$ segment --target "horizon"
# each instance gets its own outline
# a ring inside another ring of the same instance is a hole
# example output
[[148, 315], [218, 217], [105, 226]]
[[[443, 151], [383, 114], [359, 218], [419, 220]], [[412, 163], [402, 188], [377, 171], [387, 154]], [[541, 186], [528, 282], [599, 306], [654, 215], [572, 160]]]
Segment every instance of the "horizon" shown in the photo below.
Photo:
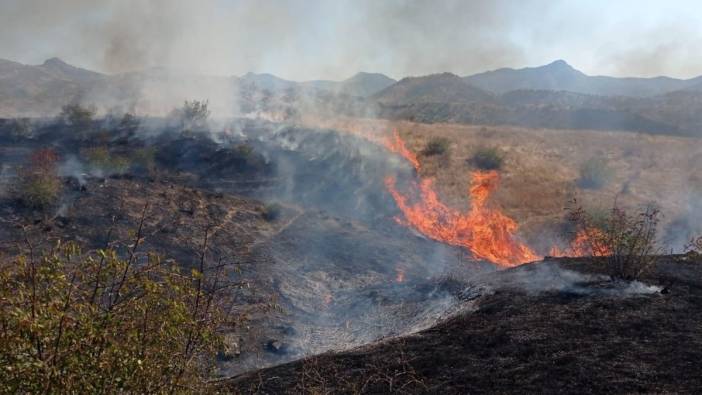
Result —
[[267, 71], [250, 71], [240, 74], [210, 74], [164, 66], [153, 66], [146, 68], [114, 73], [91, 69], [87, 67], [69, 62], [59, 56], [54, 56], [37, 63], [30, 64], [7, 58], [0, 56], [0, 60], [8, 61], [34, 67], [41, 66], [52, 60], [56, 60], [73, 67], [110, 76], [136, 72], [136, 73], [162, 69], [167, 71], [180, 73], [214, 77], [231, 78], [244, 78], [247, 74], [262, 75], [267, 75], [287, 81], [298, 83], [316, 82], [321, 81], [341, 82], [352, 78], [360, 74], [376, 74], [385, 76], [395, 80], [399, 81], [405, 78], [415, 78], [441, 74], [446, 73], [453, 74], [463, 78], [507, 69], [516, 71], [528, 69], [544, 68], [555, 64], [561, 62], [575, 71], [583, 73], [589, 77], [632, 78], [650, 79], [661, 78], [669, 78], [681, 80], [690, 80], [698, 77], [702, 77], [702, 73], [685, 78], [680, 78], [667, 75], [656, 75], [645, 77], [631, 76], [625, 75], [619, 76], [599, 74], [591, 74], [585, 73], [566, 60], [561, 58], [555, 59], [547, 63], [536, 65], [528, 65], [516, 67], [508, 66], [503, 66], [492, 69], [485, 70], [470, 74], [461, 75], [448, 71], [439, 71], [428, 74], [416, 75], [392, 76], [384, 73], [371, 70], [360, 70], [346, 77], [338, 79], [326, 79], [318, 78], [302, 80], [298, 80], [288, 79]]
[[6, 38], [0, 45], [0, 57], [28, 64], [35, 64], [52, 57], [59, 57], [72, 65], [109, 74], [160, 67], [210, 75], [241, 75], [247, 72], [268, 73], [293, 81], [345, 79], [361, 70], [380, 73], [395, 78], [449, 72], [462, 76], [504, 67], [521, 68], [547, 64], [557, 59], [565, 59], [575, 68], [590, 76], [639, 77], [666, 76], [685, 79], [702, 74], [702, 62], [695, 54], [702, 41], [702, 13], [689, 12], [701, 6], [690, 0], [680, 0], [667, 4], [628, 0], [611, 4], [602, 0], [586, 3], [531, 1], [518, 4], [506, 1], [482, 2], [445, 1], [442, 7], [419, 1], [303, 2], [292, 0], [252, 3], [240, 1], [213, 0], [174, 3], [163, 0], [145, 2], [109, 0], [98, 4], [85, 0], [68, 0], [60, 4], [44, 0], [1, 0], [0, 35]]

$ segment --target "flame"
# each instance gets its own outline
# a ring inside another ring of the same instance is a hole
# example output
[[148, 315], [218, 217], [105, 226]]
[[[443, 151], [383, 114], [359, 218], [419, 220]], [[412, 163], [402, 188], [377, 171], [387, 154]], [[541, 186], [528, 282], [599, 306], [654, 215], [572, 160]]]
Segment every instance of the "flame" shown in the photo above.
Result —
[[605, 256], [610, 255], [611, 251], [605, 242], [605, 234], [599, 229], [591, 227], [581, 229], [577, 232], [575, 237], [571, 242], [569, 247], [562, 251], [558, 246], [553, 246], [548, 254], [555, 257], [568, 256], [574, 257], [597, 256]]
[[398, 265], [395, 268], [396, 275], [395, 280], [396, 283], [403, 283], [405, 280], [405, 269]]
[[519, 264], [540, 259], [540, 257], [526, 245], [516, 239], [514, 235], [518, 227], [517, 223], [497, 209], [491, 207], [486, 202], [499, 183], [499, 174], [495, 171], [474, 171], [472, 175], [472, 181], [469, 190], [471, 201], [471, 209], [465, 214], [448, 207], [441, 202], [433, 188], [433, 179], [423, 179], [418, 186], [419, 198], [417, 202], [411, 204], [408, 198], [397, 190], [395, 178], [386, 177], [386, 186], [404, 216], [406, 223], [430, 238], [449, 244], [466, 248], [477, 258], [484, 259], [505, 267], [515, 266]]
[[413, 165], [418, 172], [420, 168], [420, 164], [415, 154], [407, 148], [404, 142], [401, 138], [398, 131], [394, 130], [391, 136], [387, 136], [383, 139], [382, 144], [390, 151], [400, 155]]

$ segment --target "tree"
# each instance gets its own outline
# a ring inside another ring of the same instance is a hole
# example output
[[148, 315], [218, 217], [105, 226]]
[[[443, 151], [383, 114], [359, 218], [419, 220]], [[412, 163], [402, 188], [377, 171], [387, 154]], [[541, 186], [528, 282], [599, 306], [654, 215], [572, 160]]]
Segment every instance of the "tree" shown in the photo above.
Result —
[[207, 128], [207, 120], [210, 115], [210, 111], [208, 108], [208, 101], [200, 101], [196, 100], [188, 101], [186, 100], [181, 108], [174, 110], [173, 116], [180, 122], [184, 131], [190, 131], [203, 130]]

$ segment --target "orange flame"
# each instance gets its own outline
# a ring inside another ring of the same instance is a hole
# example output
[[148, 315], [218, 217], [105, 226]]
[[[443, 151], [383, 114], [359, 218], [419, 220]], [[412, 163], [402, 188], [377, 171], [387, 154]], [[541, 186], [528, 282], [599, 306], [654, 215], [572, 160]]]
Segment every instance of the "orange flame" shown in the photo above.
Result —
[[405, 269], [398, 265], [395, 267], [396, 275], [395, 282], [398, 283], [403, 283], [405, 280]]
[[580, 229], [577, 233], [575, 237], [571, 242], [569, 247], [564, 250], [562, 250], [556, 246], [552, 247], [549, 253], [549, 255], [556, 257], [565, 256], [577, 257], [594, 256], [607, 256], [611, 253], [605, 242], [605, 234], [599, 229], [591, 227]]
[[394, 129], [392, 136], [386, 136], [382, 142], [383, 145], [390, 151], [400, 155], [413, 165], [418, 172], [420, 168], [420, 164], [415, 154], [407, 148], [404, 142], [401, 138], [398, 131]]
[[488, 198], [499, 182], [499, 174], [495, 171], [474, 171], [472, 175], [472, 180], [469, 192], [471, 199], [471, 210], [467, 213], [461, 213], [442, 204], [433, 188], [433, 180], [429, 179], [422, 180], [419, 186], [419, 201], [413, 204], [409, 203], [409, 199], [398, 191], [394, 177], [386, 177], [386, 186], [402, 212], [408, 224], [430, 238], [449, 244], [466, 248], [477, 258], [485, 259], [501, 266], [509, 267], [541, 258], [526, 245], [516, 239], [514, 235], [518, 227], [517, 223], [497, 209], [490, 207], [487, 203]]

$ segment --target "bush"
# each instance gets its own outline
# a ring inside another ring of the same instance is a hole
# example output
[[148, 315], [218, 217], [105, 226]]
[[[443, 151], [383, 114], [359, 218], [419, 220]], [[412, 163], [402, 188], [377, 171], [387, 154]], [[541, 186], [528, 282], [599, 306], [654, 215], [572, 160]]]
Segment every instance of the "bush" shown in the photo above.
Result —
[[31, 121], [29, 118], [19, 118], [13, 119], [10, 123], [10, 130], [9, 134], [14, 141], [31, 138], [33, 133], [33, 129]]
[[208, 101], [200, 101], [194, 100], [192, 101], [185, 101], [182, 107], [174, 110], [171, 116], [177, 119], [180, 123], [184, 131], [189, 132], [203, 130], [207, 129], [207, 120], [210, 115], [210, 111], [208, 108]]
[[605, 218], [598, 218], [588, 213], [575, 203], [569, 210], [568, 217], [569, 221], [574, 224], [577, 230], [576, 241], [588, 249], [588, 255], [605, 257], [612, 277], [627, 279], [638, 278], [650, 267], [660, 250], [657, 244], [657, 231], [660, 214], [659, 210], [653, 206], [646, 207], [636, 214], [629, 214], [623, 209], [614, 205]]
[[123, 174], [128, 171], [132, 163], [129, 157], [111, 154], [107, 148], [102, 146], [100, 147], [95, 147], [83, 150], [82, 155], [91, 167], [105, 174]]
[[57, 168], [58, 156], [54, 150], [50, 149], [41, 149], [34, 152], [30, 157], [27, 165], [19, 170], [18, 175], [17, 182], [15, 186], [15, 193], [18, 200], [27, 207], [37, 209], [44, 209], [53, 205], [58, 199], [61, 189], [61, 184], [57, 172]]
[[448, 153], [450, 146], [450, 142], [448, 139], [441, 137], [434, 137], [429, 140], [426, 145], [422, 152], [426, 156], [440, 155], [444, 155]]
[[484, 170], [497, 170], [501, 169], [504, 161], [504, 156], [500, 150], [494, 147], [486, 148], [488, 147], [481, 147], [476, 150], [473, 155], [470, 161], [473, 165], [479, 169]]
[[599, 189], [605, 186], [610, 180], [612, 176], [612, 172], [607, 163], [606, 159], [593, 157], [586, 161], [580, 168], [580, 175], [577, 181], [578, 186], [585, 189]]
[[0, 393], [198, 393], [204, 391], [215, 352], [220, 348], [221, 339], [216, 330], [223, 319], [223, 307], [219, 303], [223, 282], [217, 283], [201, 268], [187, 275], [151, 254], [134, 254], [136, 247], [130, 247], [130, 258], [120, 258], [114, 250], [101, 250], [83, 255], [74, 244], [59, 244], [54, 249], [35, 260], [31, 254], [0, 262], [0, 345]]
[[92, 126], [92, 122], [97, 110], [94, 106], [83, 107], [79, 104], [76, 103], [63, 106], [59, 117], [68, 125], [81, 129], [82, 131], [89, 128]]
[[263, 218], [267, 221], [275, 221], [281, 216], [283, 209], [282, 205], [275, 203], [270, 203], [265, 205], [262, 212]]

